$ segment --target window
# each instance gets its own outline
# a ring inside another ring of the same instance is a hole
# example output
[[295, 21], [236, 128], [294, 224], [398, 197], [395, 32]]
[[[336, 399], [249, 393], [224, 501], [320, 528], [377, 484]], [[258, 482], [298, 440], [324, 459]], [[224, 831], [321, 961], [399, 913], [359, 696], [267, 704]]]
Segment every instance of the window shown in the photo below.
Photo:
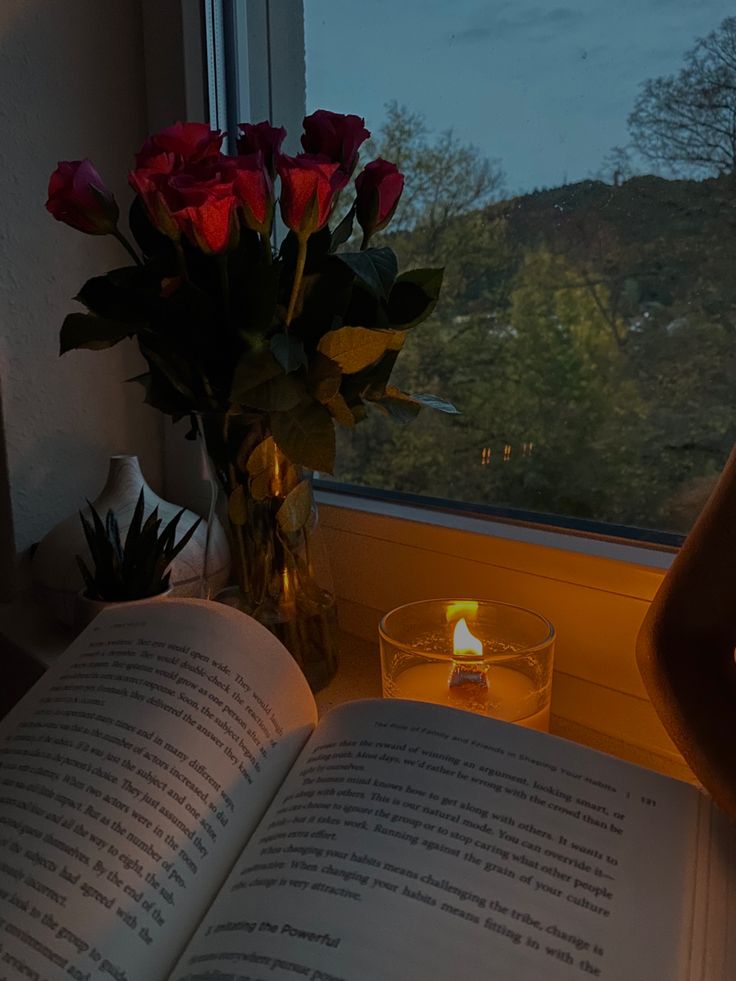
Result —
[[390, 2], [304, 0], [307, 112], [320, 107], [363, 115], [375, 137], [370, 152], [395, 160], [408, 176], [404, 200], [385, 238], [406, 266], [445, 265], [445, 286], [432, 322], [420, 326], [400, 357], [394, 380], [405, 391], [440, 393], [462, 409], [456, 418], [425, 411], [406, 428], [376, 413], [341, 440], [337, 477], [350, 483], [525, 512], [553, 513], [584, 528], [603, 523], [641, 527], [671, 543], [689, 527], [717, 477], [734, 437], [736, 401], [736, 295], [732, 284], [736, 241], [730, 216], [736, 152], [729, 135], [736, 112], [736, 23], [725, 0], [699, 5], [594, 2], [577, 7], [542, 4]]
[[[641, 620], [672, 556], [667, 551], [591, 539], [585, 533], [619, 512], [577, 508], [579, 536], [483, 520], [426, 507], [426, 495], [420, 507], [369, 500], [375, 489], [363, 489], [361, 498], [322, 491], [320, 512], [332, 562], [341, 626], [349, 633], [375, 643], [377, 619], [394, 605], [429, 596], [468, 595], [491, 598], [540, 610], [552, 619], [558, 631], [554, 699], [559, 732], [608, 751], [621, 752], [622, 742], [639, 748], [628, 757], [647, 764], [682, 762], [648, 702], [634, 659], [634, 643]], [[257, 121], [268, 116], [298, 134], [303, 113], [321, 107], [364, 115], [379, 142], [382, 125], [392, 118], [383, 108], [399, 92], [410, 114], [424, 114], [429, 146], [452, 123], [460, 150], [487, 137], [487, 147], [469, 155], [481, 169], [484, 154], [501, 162], [488, 166], [489, 208], [525, 196], [519, 190], [531, 171], [512, 173], [505, 142], [489, 142], [505, 129], [488, 108], [474, 114], [463, 131], [458, 111], [464, 96], [428, 88], [429, 74], [449, 76], [444, 49], [452, 46], [451, 32], [469, 29], [471, 10], [466, 1], [454, 4], [407, 0], [401, 5], [316, 0], [230, 0], [239, 19], [237, 118]], [[591, 454], [597, 440], [584, 431], [576, 470], [568, 473], [564, 456], [556, 464], [557, 488], [547, 469], [538, 471], [557, 494], [546, 502], [532, 466], [525, 471], [530, 496], [537, 479], [541, 492], [525, 501], [497, 491], [497, 480], [516, 466], [548, 461], [535, 444], [519, 455], [511, 438], [502, 443], [499, 460], [483, 426], [492, 427], [515, 378], [533, 394], [538, 383], [526, 365], [507, 354], [494, 359], [477, 344], [452, 363], [446, 336], [509, 343], [520, 326], [494, 318], [486, 300], [495, 280], [514, 280], [503, 264], [484, 271], [487, 256], [476, 243], [494, 245], [498, 227], [471, 203], [458, 226], [476, 236], [461, 255], [464, 263], [448, 273], [449, 295], [464, 297], [419, 330], [402, 355], [407, 387], [415, 370], [422, 386], [455, 399], [465, 411], [455, 422], [427, 415], [405, 430], [383, 424], [381, 417], [350, 432], [343, 448], [340, 476], [436, 497], [443, 493], [462, 501], [495, 500], [497, 509], [519, 516], [513, 505], [550, 510], [577, 476], [600, 468]], [[486, 62], [489, 86], [521, 72], [517, 48], [495, 64], [482, 49], [473, 69], [475, 81]], [[420, 263], [423, 227], [405, 216], [396, 243], [398, 253]], [[557, 124], [540, 133], [537, 119], [528, 126], [540, 167], [545, 165], [544, 140], [562, 144], [558, 110]], [[566, 394], [546, 387], [538, 416], [564, 409]], [[481, 387], [481, 406], [466, 407], [458, 380]], [[576, 172], [568, 162], [569, 182], [555, 173], [558, 188], [587, 175], [587, 159]], [[624, 139], [609, 125], [599, 147], [602, 160], [610, 142]], [[487, 477], [494, 496], [474, 492], [476, 474]], [[505, 17], [524, 20], [516, 5], [507, 4]], [[468, 303], [462, 272], [478, 295]], [[533, 63], [545, 41], [543, 34], [527, 60]], [[558, 12], [540, 21], [542, 26], [564, 17]], [[714, 473], [725, 445], [714, 451]], [[479, 370], [480, 351], [488, 362], [485, 371]], [[619, 414], [611, 408], [611, 433]], [[411, 457], [407, 450], [418, 443], [420, 452]], [[684, 51], [697, 27], [681, 43]], [[458, 235], [463, 247], [472, 236]], [[615, 186], [613, 174], [603, 187]], [[506, 441], [512, 447], [504, 463]], [[456, 473], [444, 467], [449, 458]]]

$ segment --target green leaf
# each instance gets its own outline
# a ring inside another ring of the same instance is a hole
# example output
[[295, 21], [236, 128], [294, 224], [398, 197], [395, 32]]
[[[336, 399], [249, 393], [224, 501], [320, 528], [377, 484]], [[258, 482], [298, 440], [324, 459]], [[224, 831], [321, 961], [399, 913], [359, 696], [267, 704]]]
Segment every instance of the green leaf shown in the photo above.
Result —
[[152, 370], [126, 380], [130, 382], [142, 385], [145, 391], [144, 402], [165, 413], [174, 416], [179, 416], [189, 411], [191, 407], [191, 403], [180, 395], [160, 372], [156, 370]]
[[231, 493], [228, 500], [228, 516], [233, 525], [242, 526], [246, 524], [247, 520], [247, 509], [244, 489], [242, 485], [238, 484]]
[[333, 231], [330, 244], [330, 252], [335, 252], [339, 246], [348, 241], [353, 231], [353, 222], [355, 214], [355, 204], [353, 204], [350, 209]]
[[365, 397], [374, 402], [382, 408], [399, 423], [405, 424], [411, 421], [419, 414], [422, 406], [412, 397], [392, 386], [386, 386], [384, 394], [377, 398], [373, 398], [367, 393]]
[[246, 470], [249, 476], [249, 490], [252, 497], [257, 500], [263, 500], [274, 495], [271, 484], [274, 473], [277, 450], [273, 437], [269, 436], [253, 448], [245, 461], [239, 453], [238, 464], [242, 470]]
[[160, 281], [154, 278], [149, 270], [144, 267], [133, 266], [115, 269], [102, 276], [94, 277], [86, 282], [75, 299], [82, 303], [91, 313], [113, 321], [140, 325], [149, 322], [154, 307], [159, 303]]
[[267, 471], [263, 471], [250, 479], [249, 486], [249, 491], [252, 498], [257, 501], [262, 501], [273, 496], [273, 492], [271, 484], [271, 474]]
[[342, 371], [339, 364], [318, 351], [312, 356], [307, 382], [310, 394], [320, 402], [326, 403], [338, 393], [342, 379]]
[[144, 492], [142, 487], [134, 511], [133, 517], [128, 529], [126, 539], [137, 540], [140, 534], [143, 520], [145, 505]]
[[97, 598], [96, 593], [95, 581], [91, 572], [81, 556], [77, 554], [75, 557], [79, 569], [85, 583], [86, 591], [87, 595], [92, 599]]
[[235, 368], [230, 396], [230, 401], [236, 404], [241, 404], [244, 395], [260, 385], [282, 374], [282, 367], [270, 351], [263, 351], [255, 353], [244, 353]]
[[386, 299], [397, 275], [398, 267], [396, 256], [391, 249], [385, 247], [377, 249], [368, 249], [358, 253], [351, 252], [337, 253], [335, 257], [348, 266], [351, 270], [372, 294], [380, 298]]
[[274, 440], [279, 448], [292, 463], [322, 472], [331, 473], [334, 467], [335, 449], [335, 435], [332, 417], [325, 407], [315, 402], [300, 405], [288, 412], [272, 412], [271, 423]]
[[278, 333], [271, 338], [270, 348], [273, 355], [287, 374], [294, 372], [302, 365], [306, 366], [308, 361], [303, 344], [299, 339], [290, 334]]
[[354, 415], [343, 396], [337, 392], [326, 404], [328, 410], [334, 419], [341, 425], [347, 428], [351, 428], [355, 426], [356, 420]]
[[60, 335], [60, 356], [74, 349], [84, 349], [99, 350], [113, 346], [126, 338], [134, 336], [138, 328], [129, 323], [124, 323], [106, 319], [93, 314], [77, 313], [71, 313], [64, 319]]
[[139, 345], [141, 353], [151, 366], [163, 375], [177, 393], [184, 398], [190, 408], [196, 400], [195, 388], [198, 384], [194, 374], [194, 367], [186, 357], [166, 344], [163, 340], [152, 334], [148, 333], [145, 338], [139, 337]]
[[293, 533], [298, 531], [306, 525], [311, 515], [313, 499], [310, 481], [305, 479], [297, 484], [286, 497], [275, 515], [281, 530], [286, 533]]
[[412, 394], [409, 397], [422, 405], [449, 414], [459, 414], [459, 410], [451, 403], [437, 396], [430, 394]]
[[406, 330], [426, 320], [434, 310], [438, 299], [442, 283], [444, 269], [413, 269], [399, 276], [392, 287], [388, 301], [388, 315], [391, 325]]
[[321, 338], [318, 348], [320, 352], [338, 364], [343, 372], [350, 374], [357, 372], [376, 362], [389, 348], [394, 338], [394, 332], [372, 330], [361, 327], [346, 326], [334, 331], [330, 331]]
[[253, 449], [248, 458], [245, 467], [249, 475], [253, 477], [264, 472], [273, 470], [276, 450], [275, 444], [273, 438], [269, 436], [261, 442]]
[[287, 411], [297, 406], [306, 396], [306, 387], [303, 379], [290, 375], [279, 374], [278, 376], [263, 383], [247, 392], [241, 394], [240, 403], [246, 406], [267, 411]]
[[[186, 546], [194, 535], [203, 518], [199, 517], [181, 537], [177, 543], [173, 545], [173, 532], [172, 535], [172, 544], [166, 551], [165, 557], [168, 566]], [[175, 518], [177, 522], [184, 512], [183, 508]]]

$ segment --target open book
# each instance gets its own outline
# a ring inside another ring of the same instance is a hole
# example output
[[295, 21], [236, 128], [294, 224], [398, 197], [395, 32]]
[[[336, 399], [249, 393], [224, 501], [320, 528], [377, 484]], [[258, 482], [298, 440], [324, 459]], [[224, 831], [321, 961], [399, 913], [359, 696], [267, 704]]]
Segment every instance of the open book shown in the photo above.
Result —
[[610, 981], [732, 981], [736, 976], [736, 903], [733, 829], [697, 789], [549, 736], [462, 712], [416, 702], [365, 700], [335, 709], [317, 725], [315, 701], [293, 660], [265, 628], [224, 606], [169, 600], [102, 613], [0, 726], [0, 981], [92, 981], [339, 981], [606, 979]]

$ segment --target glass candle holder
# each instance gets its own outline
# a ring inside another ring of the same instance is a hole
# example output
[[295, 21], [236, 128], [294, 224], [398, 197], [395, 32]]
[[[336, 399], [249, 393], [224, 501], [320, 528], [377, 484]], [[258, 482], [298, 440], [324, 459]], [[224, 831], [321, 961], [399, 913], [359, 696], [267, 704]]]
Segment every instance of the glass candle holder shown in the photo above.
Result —
[[384, 697], [425, 701], [462, 709], [543, 731], [549, 730], [551, 690], [555, 635], [553, 625], [541, 615], [522, 608], [497, 602], [450, 599], [434, 599], [407, 604], [388, 613], [379, 625], [383, 690]]

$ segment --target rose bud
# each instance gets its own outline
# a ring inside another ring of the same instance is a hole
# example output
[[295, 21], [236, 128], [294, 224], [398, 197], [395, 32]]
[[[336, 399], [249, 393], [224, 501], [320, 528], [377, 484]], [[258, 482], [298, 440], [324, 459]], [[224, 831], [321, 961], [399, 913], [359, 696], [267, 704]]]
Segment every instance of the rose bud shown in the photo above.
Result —
[[367, 165], [355, 180], [356, 194], [356, 216], [364, 234], [364, 244], [376, 232], [387, 226], [393, 216], [404, 187], [404, 177], [393, 163], [378, 158]]
[[317, 110], [303, 120], [304, 133], [301, 140], [305, 153], [325, 155], [330, 161], [339, 163], [343, 171], [350, 177], [354, 171], [358, 158], [358, 151], [363, 142], [371, 136], [370, 132], [365, 127], [365, 120], [357, 115], [336, 113], [326, 110]]
[[274, 190], [272, 181], [264, 165], [263, 153], [259, 151], [235, 158], [234, 180], [233, 185], [245, 226], [263, 235], [268, 236], [272, 225], [274, 206]]
[[280, 208], [283, 222], [301, 238], [305, 238], [317, 231], [327, 223], [338, 192], [344, 187], [348, 180], [347, 175], [340, 170], [338, 163], [333, 163], [320, 156], [302, 154], [295, 157], [281, 155], [276, 163], [281, 182]]
[[273, 183], [276, 176], [276, 159], [281, 152], [281, 146], [286, 135], [286, 130], [282, 127], [273, 127], [267, 120], [256, 124], [244, 123], [238, 124], [241, 134], [237, 142], [237, 150], [239, 155], [249, 155], [258, 151], [262, 152], [265, 167]]
[[234, 245], [237, 233], [235, 214], [237, 203], [233, 188], [233, 170], [232, 161], [222, 158], [215, 162], [204, 162], [170, 177], [162, 188], [164, 199], [172, 217], [182, 231], [193, 244], [206, 254], [219, 254]]
[[152, 166], [152, 159], [162, 154], [174, 154], [175, 166], [171, 169], [177, 169], [187, 163], [195, 163], [218, 157], [224, 136], [218, 131], [211, 130], [209, 124], [192, 122], [177, 122], [171, 126], [149, 137], [136, 156], [137, 168]]
[[115, 234], [119, 213], [115, 199], [90, 161], [86, 159], [81, 161], [61, 161], [50, 177], [46, 208], [55, 218], [85, 233], [96, 235]]

